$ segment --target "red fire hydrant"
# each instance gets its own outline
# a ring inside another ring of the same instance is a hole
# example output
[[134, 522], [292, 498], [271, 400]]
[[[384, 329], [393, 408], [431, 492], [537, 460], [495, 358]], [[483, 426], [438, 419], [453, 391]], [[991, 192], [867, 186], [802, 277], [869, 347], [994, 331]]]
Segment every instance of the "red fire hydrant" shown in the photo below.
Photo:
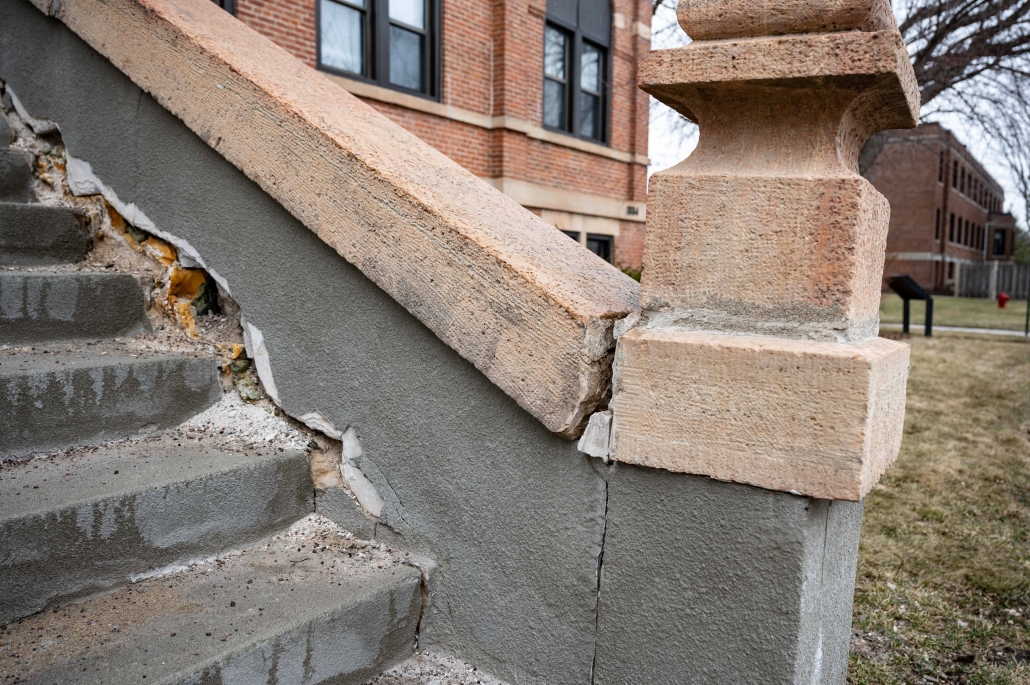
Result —
[[999, 308], [1001, 309], [1005, 308], [1006, 303], [1012, 298], [1008, 294], [1004, 292], [1000, 292], [997, 299]]

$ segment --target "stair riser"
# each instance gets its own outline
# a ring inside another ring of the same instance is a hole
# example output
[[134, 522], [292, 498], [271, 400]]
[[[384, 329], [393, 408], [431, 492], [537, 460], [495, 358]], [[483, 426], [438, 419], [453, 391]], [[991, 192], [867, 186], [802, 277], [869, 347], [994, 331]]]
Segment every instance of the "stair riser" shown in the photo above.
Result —
[[82, 260], [89, 248], [88, 236], [80, 229], [73, 213], [66, 208], [27, 204], [0, 203], [0, 266], [22, 267], [27, 266], [47, 266], [77, 262]]
[[136, 278], [127, 274], [77, 273], [2, 273], [0, 277], [0, 343], [16, 345], [66, 340], [125, 337], [152, 330], [144, 308], [144, 296]]
[[[34, 194], [32, 188], [33, 179], [32, 168], [33, 157], [28, 153], [20, 150], [0, 149], [0, 201], [19, 202], [30, 202], [34, 200]], [[6, 145], [6, 141], [0, 140], [0, 146]]]
[[0, 522], [0, 624], [29, 615], [52, 605], [128, 583], [131, 575], [214, 555], [223, 550], [241, 547], [313, 512], [311, 477], [303, 452], [270, 460], [256, 460], [253, 464], [189, 480], [154, 485], [129, 493]]
[[54, 451], [76, 445], [93, 444], [134, 434], [144, 427], [167, 428], [178, 424], [216, 402], [222, 394], [218, 369], [213, 360], [190, 358], [164, 358], [160, 359], [141, 359], [102, 366], [59, 367], [20, 372], [3, 372], [7, 359], [0, 359], [0, 446], [4, 456], [17, 456], [40, 451]]
[[348, 608], [328, 613], [258, 645], [252, 646], [204, 668], [198, 673], [183, 674], [162, 681], [162, 685], [242, 685], [246, 683], [288, 683], [300, 685], [361, 685], [372, 677], [411, 656], [422, 601], [419, 581], [412, 579]]
[[[171, 577], [167, 593], [168, 615], [150, 615], [144, 627], [128, 626], [135, 639], [129, 644], [123, 636], [115, 636], [116, 646], [105, 646], [108, 624], [99, 624], [94, 647], [77, 654], [58, 656], [57, 664], [33, 669], [30, 676], [14, 681], [26, 685], [80, 685], [102, 683], [117, 685], [153, 682], [157, 685], [252, 685], [276, 683], [294, 685], [357, 685], [411, 656], [421, 608], [421, 585], [417, 574], [408, 569], [401, 577], [376, 579], [377, 592], [357, 587], [348, 599], [326, 592], [326, 609], [314, 615], [307, 613], [295, 619], [246, 618], [245, 611], [212, 606], [223, 604], [224, 585], [211, 586], [210, 580], [194, 581], [185, 595]], [[223, 652], [161, 678], [161, 661], [179, 661], [191, 651], [210, 652], [210, 645], [224, 645]], [[232, 642], [218, 641], [226, 627], [216, 614], [234, 612], [239, 632], [230, 631]], [[50, 655], [34, 653], [26, 661], [46, 660]], [[284, 592], [276, 601], [290, 601], [291, 592]], [[91, 601], [85, 605], [91, 615], [95, 609]], [[263, 582], [258, 572], [255, 583]]]

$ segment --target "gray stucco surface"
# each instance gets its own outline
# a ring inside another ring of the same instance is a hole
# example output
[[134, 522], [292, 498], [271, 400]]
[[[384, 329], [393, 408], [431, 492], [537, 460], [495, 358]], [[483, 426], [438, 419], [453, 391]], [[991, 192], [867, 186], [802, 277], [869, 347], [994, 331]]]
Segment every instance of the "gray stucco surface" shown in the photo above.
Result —
[[128, 337], [140, 332], [152, 330], [144, 308], [144, 295], [135, 277], [130, 274], [74, 272], [6, 272], [0, 275], [0, 342], [7, 344], [37, 343], [53, 341], [115, 337]]
[[[0, 71], [33, 116], [59, 122], [68, 152], [91, 163], [94, 172], [126, 202], [134, 202], [159, 228], [188, 241], [229, 286], [247, 321], [263, 333], [281, 406], [295, 417], [318, 411], [339, 430], [354, 426], [363, 447], [358, 465], [386, 502], [378, 526], [357, 511], [346, 493], [326, 491], [315, 506], [342, 524], [370, 529], [391, 544], [432, 557], [430, 597], [419, 640], [421, 648], [453, 653], [511, 683], [579, 683], [704, 682], [704, 674], [727, 677], [706, 682], [793, 682], [814, 657], [811, 634], [841, 635], [843, 647], [823, 648], [823, 661], [846, 653], [853, 557], [838, 554], [839, 582], [801, 589], [814, 568], [833, 556], [818, 551], [828, 519], [840, 524], [841, 545], [856, 544], [858, 515], [826, 518], [827, 503], [665, 472], [601, 465], [546, 429], [168, 113], [56, 21], [45, 18], [24, 0], [0, 0], [0, 11], [18, 31], [0, 30]], [[601, 612], [598, 618], [598, 561], [604, 542]], [[832, 604], [847, 595], [846, 608]]]
[[671, 673], [677, 683], [760, 683], [777, 684], [844, 683], [856, 557], [862, 505], [814, 499], [620, 464], [611, 473], [599, 613], [596, 683], [604, 685], [638, 682], [667, 682]]
[[88, 249], [88, 240], [85, 232], [79, 228], [77, 220], [71, 210], [61, 207], [0, 202], [0, 266], [43, 266], [82, 261]]
[[120, 444], [77, 456], [38, 460], [5, 469], [0, 488], [0, 623], [22, 617], [51, 605], [127, 583], [131, 575], [239, 547], [290, 524], [313, 511], [312, 486], [304, 452], [245, 456], [196, 447], [183, 449], [169, 440], [128, 445]]

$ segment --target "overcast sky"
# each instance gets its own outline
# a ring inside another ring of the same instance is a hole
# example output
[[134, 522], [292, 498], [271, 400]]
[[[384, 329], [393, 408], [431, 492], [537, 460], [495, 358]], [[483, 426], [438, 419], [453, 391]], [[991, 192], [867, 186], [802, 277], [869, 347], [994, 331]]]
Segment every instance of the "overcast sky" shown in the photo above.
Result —
[[[697, 128], [684, 122], [680, 116], [652, 98], [649, 132], [649, 155], [651, 162], [649, 174], [672, 166], [688, 156], [697, 143]], [[1005, 208], [1017, 216], [1022, 226], [1027, 225], [1023, 216], [1022, 205], [1003, 159], [990, 151], [988, 143], [981, 131], [971, 128], [955, 115], [935, 115], [932, 102], [930, 108], [922, 113], [922, 121], [938, 121], [954, 133], [1002, 186], [1005, 192]], [[687, 44], [691, 41], [677, 24], [674, 10], [663, 5], [657, 11], [652, 21], [652, 49], [669, 48]]]

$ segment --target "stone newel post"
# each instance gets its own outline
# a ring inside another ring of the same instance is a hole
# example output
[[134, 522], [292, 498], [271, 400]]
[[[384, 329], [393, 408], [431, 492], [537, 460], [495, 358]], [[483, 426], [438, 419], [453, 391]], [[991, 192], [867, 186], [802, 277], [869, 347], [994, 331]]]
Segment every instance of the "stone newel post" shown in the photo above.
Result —
[[[602, 572], [597, 682], [844, 683], [862, 500], [896, 456], [901, 442], [909, 347], [876, 337], [889, 205], [857, 171], [858, 152], [871, 133], [916, 125], [919, 98], [912, 69], [887, 0], [680, 0], [678, 20], [694, 42], [686, 47], [653, 52], [640, 68], [640, 87], [700, 125], [700, 142], [690, 158], [650, 180], [640, 315], [619, 337], [615, 366], [610, 455], [619, 465], [609, 481], [609, 525]], [[618, 630], [604, 618], [615, 611], [624, 619]], [[631, 587], [633, 578], [649, 579], [649, 588]]]

